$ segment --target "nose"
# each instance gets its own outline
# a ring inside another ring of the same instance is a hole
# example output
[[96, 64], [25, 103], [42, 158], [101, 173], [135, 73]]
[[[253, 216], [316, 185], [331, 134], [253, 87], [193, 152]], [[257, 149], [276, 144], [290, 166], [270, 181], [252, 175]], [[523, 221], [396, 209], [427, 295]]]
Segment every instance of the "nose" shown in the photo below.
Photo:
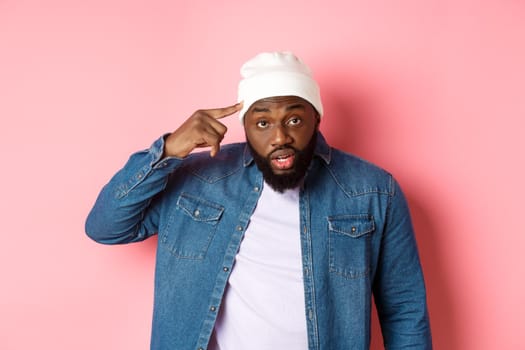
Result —
[[292, 137], [289, 135], [285, 127], [281, 125], [278, 125], [274, 127], [274, 128], [271, 141], [272, 145], [272, 146], [277, 147], [287, 145], [292, 143], [293, 141]]

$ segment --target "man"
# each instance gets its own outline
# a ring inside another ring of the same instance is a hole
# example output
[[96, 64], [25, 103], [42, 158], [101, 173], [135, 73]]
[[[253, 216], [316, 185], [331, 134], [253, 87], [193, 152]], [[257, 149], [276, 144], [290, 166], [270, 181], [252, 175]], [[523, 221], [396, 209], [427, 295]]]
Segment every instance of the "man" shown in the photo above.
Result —
[[[323, 109], [318, 87], [306, 65], [290, 52], [261, 53], [243, 65], [239, 87], [239, 103], [225, 108], [197, 111], [172, 133], [157, 140], [149, 149], [132, 155], [127, 163], [102, 190], [87, 220], [86, 231], [90, 237], [101, 243], [114, 244], [140, 241], [158, 233], [154, 309], [151, 349], [212, 349], [216, 350], [263, 349], [312, 350], [369, 349], [371, 297], [375, 298], [386, 349], [432, 349], [423, 278], [407, 204], [399, 187], [391, 175], [377, 167], [346, 153], [329, 147], [319, 130]], [[238, 112], [245, 129], [246, 143], [220, 145], [226, 130], [220, 119]], [[212, 147], [209, 152], [193, 153], [199, 147]]]

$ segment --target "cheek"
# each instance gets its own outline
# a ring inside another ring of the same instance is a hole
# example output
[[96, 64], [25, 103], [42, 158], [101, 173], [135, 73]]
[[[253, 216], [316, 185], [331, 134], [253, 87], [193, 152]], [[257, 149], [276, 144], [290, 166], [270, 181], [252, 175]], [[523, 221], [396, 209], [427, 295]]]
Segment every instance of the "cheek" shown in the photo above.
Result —
[[247, 137], [246, 135], [248, 141], [251, 145], [254, 150], [260, 155], [264, 156], [268, 153], [266, 150], [266, 141], [263, 136], [264, 135], [258, 135], [256, 136], [247, 134]]
[[302, 132], [298, 133], [294, 135], [294, 139], [295, 139], [299, 148], [304, 149], [308, 144], [313, 136], [315, 129], [309, 129], [309, 130]]
[[261, 155], [266, 156], [269, 152], [269, 147], [267, 146], [268, 144], [265, 140], [261, 139], [259, 139], [254, 143], [252, 144], [257, 152]]

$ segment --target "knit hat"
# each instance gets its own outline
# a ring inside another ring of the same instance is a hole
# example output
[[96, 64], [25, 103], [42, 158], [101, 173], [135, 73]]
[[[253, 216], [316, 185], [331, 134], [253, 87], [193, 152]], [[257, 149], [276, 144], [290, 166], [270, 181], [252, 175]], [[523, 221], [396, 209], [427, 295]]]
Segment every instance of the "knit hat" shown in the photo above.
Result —
[[279, 96], [295, 96], [300, 97], [311, 103], [321, 117], [323, 110], [318, 84], [313, 78], [309, 69], [300, 59], [290, 52], [268, 52], [259, 54], [245, 63], [240, 70], [242, 78], [239, 84], [238, 91], [238, 102], [244, 101], [242, 109], [239, 114], [240, 121], [243, 122], [244, 116], [253, 103], [264, 98]]

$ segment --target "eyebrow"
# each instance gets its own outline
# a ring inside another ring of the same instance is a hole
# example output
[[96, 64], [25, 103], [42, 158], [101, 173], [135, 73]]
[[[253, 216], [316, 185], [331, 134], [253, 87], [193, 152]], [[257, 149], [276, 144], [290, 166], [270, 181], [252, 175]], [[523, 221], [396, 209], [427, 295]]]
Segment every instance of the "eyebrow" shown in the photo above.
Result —
[[253, 107], [253, 112], [257, 113], [258, 112], [268, 112], [270, 111], [269, 108], [255, 107]]
[[[300, 109], [305, 110], [305, 106], [303, 104], [299, 103], [295, 104], [294, 104], [287, 106], [286, 107], [286, 111], [288, 111], [296, 109]], [[254, 106], [253, 108], [253, 112], [257, 113], [260, 112], [270, 112], [270, 109], [266, 107], [258, 107]]]
[[304, 110], [305, 108], [305, 106], [303, 104], [299, 103], [295, 104], [294, 104], [286, 107], [287, 112], [288, 111], [296, 109], [300, 109]]

